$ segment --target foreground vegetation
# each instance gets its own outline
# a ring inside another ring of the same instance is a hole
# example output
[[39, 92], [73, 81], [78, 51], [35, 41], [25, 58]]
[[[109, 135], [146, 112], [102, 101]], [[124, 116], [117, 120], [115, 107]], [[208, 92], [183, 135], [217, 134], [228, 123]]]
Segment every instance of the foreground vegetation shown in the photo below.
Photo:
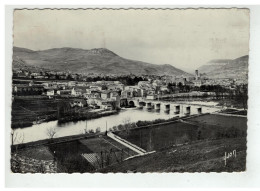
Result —
[[[236, 172], [245, 171], [246, 167], [246, 138], [230, 138], [228, 139], [208, 140], [200, 141], [189, 143], [179, 146], [175, 146], [169, 147], [152, 154], [145, 156], [141, 157], [137, 157], [109, 167], [100, 170], [100, 172], [105, 173], [112, 172], [116, 173], [120, 172], [124, 173], [129, 172], [143, 172], [141, 173], [150, 172]], [[236, 157], [230, 157], [226, 162], [226, 166], [224, 158], [225, 153], [231, 152], [235, 150], [236, 152]]]

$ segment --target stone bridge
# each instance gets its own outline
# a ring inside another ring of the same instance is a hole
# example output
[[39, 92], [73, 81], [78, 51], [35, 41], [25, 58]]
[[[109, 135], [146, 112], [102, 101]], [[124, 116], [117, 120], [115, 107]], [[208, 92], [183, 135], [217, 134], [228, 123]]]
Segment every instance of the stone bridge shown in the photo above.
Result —
[[[133, 98], [129, 99], [128, 97], [127, 102], [128, 106], [135, 107], [142, 109], [145, 108], [143, 109], [153, 110], [151, 109], [158, 110], [163, 110], [167, 112], [168, 112], [171, 110], [173, 110], [176, 114], [180, 113], [181, 107], [181, 105], [176, 103], [165, 102], [156, 100], [148, 100], [141, 98]], [[182, 107], [182, 108], [185, 114], [190, 114], [191, 112], [191, 107], [195, 107], [199, 115], [200, 114], [202, 113], [202, 107], [200, 106], [194, 106], [186, 105]]]

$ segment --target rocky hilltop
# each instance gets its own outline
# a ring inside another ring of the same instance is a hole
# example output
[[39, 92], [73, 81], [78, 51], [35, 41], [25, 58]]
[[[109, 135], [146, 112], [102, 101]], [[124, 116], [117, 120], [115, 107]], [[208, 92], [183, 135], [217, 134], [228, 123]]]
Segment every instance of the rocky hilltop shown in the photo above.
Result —
[[248, 75], [248, 64], [249, 56], [247, 55], [240, 57], [233, 60], [229, 59], [222, 59], [212, 60], [207, 63], [199, 68], [198, 69], [200, 73], [205, 75], [210, 78], [232, 78], [237, 79], [239, 78], [246, 79]]

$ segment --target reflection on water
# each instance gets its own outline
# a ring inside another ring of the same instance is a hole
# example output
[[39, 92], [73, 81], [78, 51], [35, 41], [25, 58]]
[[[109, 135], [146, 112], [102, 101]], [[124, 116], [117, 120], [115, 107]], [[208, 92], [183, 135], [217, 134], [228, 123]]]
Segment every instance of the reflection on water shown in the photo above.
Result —
[[[148, 110], [144, 107], [143, 109], [131, 108], [124, 110], [120, 111], [120, 113], [116, 115], [113, 115], [95, 119], [85, 121], [69, 122], [61, 124], [59, 125], [57, 121], [53, 121], [40, 124], [33, 125], [33, 126], [15, 130], [16, 133], [24, 135], [24, 143], [48, 138], [47, 133], [47, 129], [52, 128], [56, 128], [57, 132], [55, 137], [60, 137], [72, 135], [82, 134], [87, 127], [87, 130], [93, 129], [95, 131], [99, 126], [102, 132], [106, 130], [106, 122], [108, 129], [116, 125], [123, 124], [124, 119], [128, 119], [132, 122], [136, 122], [140, 120], [144, 120], [151, 121], [157, 119], [168, 119], [177, 116], [184, 116], [186, 112], [186, 105], [180, 105], [180, 113], [176, 115], [175, 109], [171, 108], [170, 112], [163, 109], [159, 110]], [[217, 108], [202, 107], [202, 113], [213, 112], [217, 111]], [[191, 106], [190, 114], [197, 114], [198, 112], [197, 110], [198, 106]]]

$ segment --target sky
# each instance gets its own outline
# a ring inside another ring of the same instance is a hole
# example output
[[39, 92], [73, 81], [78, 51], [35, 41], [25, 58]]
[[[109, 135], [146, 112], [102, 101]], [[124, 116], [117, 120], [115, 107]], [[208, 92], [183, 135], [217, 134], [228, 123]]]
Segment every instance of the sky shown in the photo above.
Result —
[[148, 10], [142, 9], [136, 10], [132, 9], [128, 10], [101, 10], [97, 9], [75, 10], [51, 10], [46, 9], [44, 10], [14, 10], [13, 42], [14, 46], [26, 48], [33, 50], [43, 50], [47, 49], [67, 47], [87, 49], [98, 48], [106, 48], [125, 58], [156, 64], [169, 64], [189, 72], [193, 71], [213, 59], [234, 59], [248, 54], [249, 48], [249, 9], [185, 9], [163, 10]]

